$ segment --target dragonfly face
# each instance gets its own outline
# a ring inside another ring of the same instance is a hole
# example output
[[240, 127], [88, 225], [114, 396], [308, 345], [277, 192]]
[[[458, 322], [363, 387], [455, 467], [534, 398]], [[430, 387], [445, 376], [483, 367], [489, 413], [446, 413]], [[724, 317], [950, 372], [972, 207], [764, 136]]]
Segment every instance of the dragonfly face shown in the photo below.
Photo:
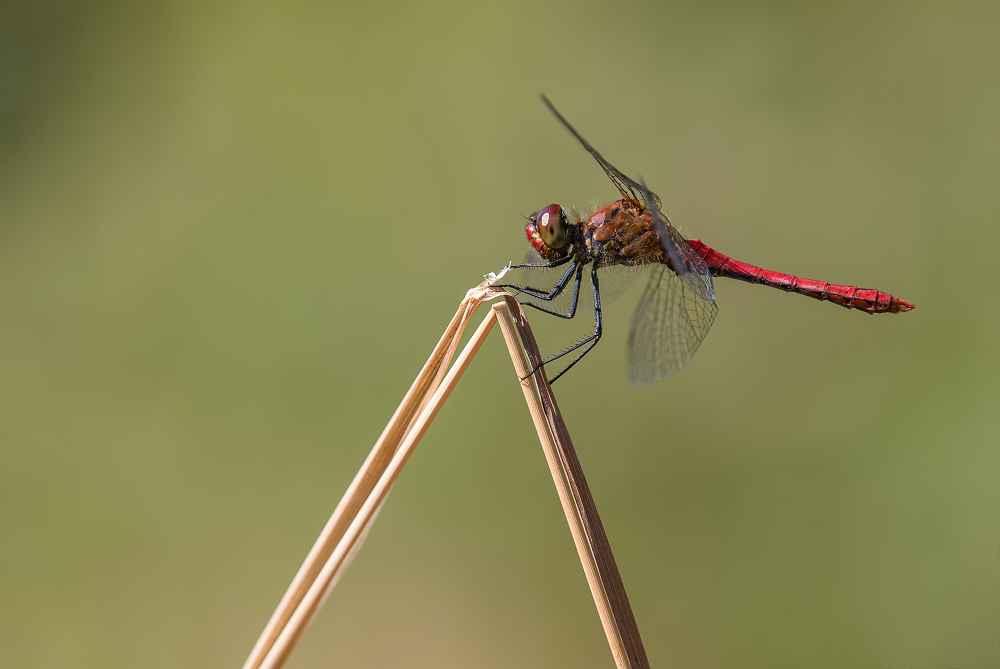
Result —
[[551, 261], [566, 257], [568, 253], [574, 226], [569, 224], [564, 210], [558, 204], [551, 204], [529, 218], [529, 222], [525, 229], [528, 240], [542, 258]]

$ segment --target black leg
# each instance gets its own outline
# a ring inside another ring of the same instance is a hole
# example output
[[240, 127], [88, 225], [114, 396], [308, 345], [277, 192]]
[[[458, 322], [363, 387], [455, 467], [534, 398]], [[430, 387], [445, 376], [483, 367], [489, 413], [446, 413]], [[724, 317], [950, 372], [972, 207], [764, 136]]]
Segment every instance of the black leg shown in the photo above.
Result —
[[561, 294], [577, 266], [575, 263], [570, 266], [551, 291], [547, 292], [532, 287], [524, 286], [519, 286], [515, 284], [496, 284], [496, 287], [509, 288], [516, 290], [515, 296], [522, 293], [534, 298], [546, 301], [551, 301]]
[[528, 306], [545, 313], [566, 319], [572, 319], [575, 315], [577, 308], [580, 288], [582, 280], [582, 273], [585, 266], [581, 264], [576, 266], [576, 274], [569, 312], [565, 314], [538, 305], [531, 302], [523, 302], [522, 306]]
[[[556, 355], [542, 362], [531, 371], [528, 376], [535, 373], [541, 366], [560, 358], [582, 347], [587, 346], [585, 350], [576, 357], [572, 362], [548, 382], [552, 384], [585, 356], [598, 342], [602, 335], [602, 314], [596, 265], [591, 272], [592, 276], [595, 316], [595, 332], [575, 345]], [[574, 295], [574, 311], [577, 304]], [[577, 283], [577, 291], [579, 286], [579, 277]]]
[[525, 264], [512, 265], [509, 269], [531, 268], [550, 268], [560, 266], [572, 260], [576, 256], [571, 251], [568, 255], [551, 262], [542, 264], [533, 264], [529, 263]]

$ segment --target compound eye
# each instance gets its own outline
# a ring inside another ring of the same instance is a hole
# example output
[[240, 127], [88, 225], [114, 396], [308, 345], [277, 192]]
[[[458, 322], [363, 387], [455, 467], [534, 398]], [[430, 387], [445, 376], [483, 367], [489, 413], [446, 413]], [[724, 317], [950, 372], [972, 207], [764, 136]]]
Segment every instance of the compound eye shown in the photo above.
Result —
[[560, 249], [566, 245], [568, 231], [564, 212], [560, 206], [555, 203], [544, 208], [536, 215], [535, 220], [541, 239], [549, 248]]

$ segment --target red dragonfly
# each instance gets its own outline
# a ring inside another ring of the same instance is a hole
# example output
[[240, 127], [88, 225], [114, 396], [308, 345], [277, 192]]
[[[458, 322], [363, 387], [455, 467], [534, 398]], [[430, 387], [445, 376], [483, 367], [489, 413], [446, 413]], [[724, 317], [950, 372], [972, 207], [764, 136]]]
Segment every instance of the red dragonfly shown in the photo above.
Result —
[[[634, 181], [612, 165], [578, 133], [543, 94], [542, 101], [579, 142], [596, 159], [622, 197], [585, 218], [576, 212], [571, 223], [565, 209], [553, 203], [530, 217], [524, 232], [533, 248], [532, 261], [513, 266], [528, 280], [542, 270], [564, 267], [552, 288], [539, 288], [526, 285], [499, 284], [516, 292], [528, 306], [567, 319], [575, 317], [584, 271], [588, 265], [594, 301], [595, 327], [593, 333], [560, 353], [543, 361], [540, 366], [577, 351], [573, 361], [550, 380], [557, 380], [585, 356], [599, 342], [603, 332], [599, 271], [604, 278], [611, 268], [645, 268], [653, 270], [633, 318], [628, 340], [628, 365], [631, 384], [644, 387], [677, 372], [693, 356], [710, 329], [718, 310], [712, 278], [723, 277], [765, 285], [873, 314], [906, 312], [914, 308], [914, 304], [881, 291], [812, 280], [767, 270], [729, 258], [697, 240], [686, 240], [661, 212], [662, 200], [641, 181]], [[569, 297], [568, 311], [552, 308]], [[633, 272], [618, 287], [634, 278]]]

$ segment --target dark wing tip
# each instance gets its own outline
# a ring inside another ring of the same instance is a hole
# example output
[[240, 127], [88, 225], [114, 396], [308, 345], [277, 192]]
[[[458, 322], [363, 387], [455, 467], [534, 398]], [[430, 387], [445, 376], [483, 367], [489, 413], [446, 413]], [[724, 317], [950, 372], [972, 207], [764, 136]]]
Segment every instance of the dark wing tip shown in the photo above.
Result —
[[547, 97], [544, 93], [538, 95], [541, 100], [546, 106], [572, 134], [579, 139], [590, 152], [592, 149], [579, 134], [576, 130], [560, 112], [556, 109], [554, 105]]

